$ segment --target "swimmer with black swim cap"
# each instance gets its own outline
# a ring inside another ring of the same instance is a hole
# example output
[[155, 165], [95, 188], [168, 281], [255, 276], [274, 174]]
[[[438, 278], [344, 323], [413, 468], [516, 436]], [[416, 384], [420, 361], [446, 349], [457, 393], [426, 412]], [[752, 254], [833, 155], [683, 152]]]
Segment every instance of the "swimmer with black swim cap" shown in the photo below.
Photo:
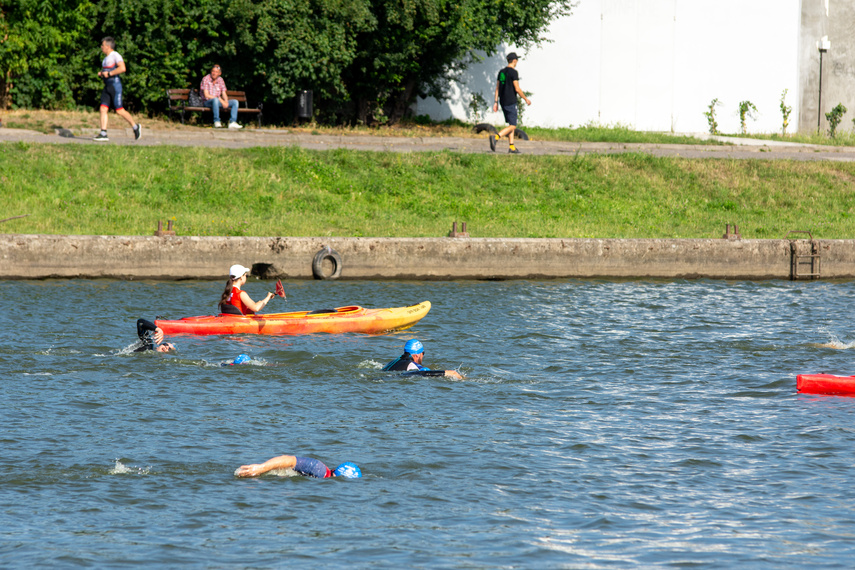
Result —
[[424, 346], [418, 339], [412, 339], [406, 342], [402, 356], [384, 366], [383, 371], [400, 371], [407, 375], [430, 376], [442, 376], [459, 379], [463, 378], [456, 370], [432, 370], [422, 365], [425, 354]]
[[144, 344], [133, 352], [143, 352], [147, 351], [168, 352], [176, 350], [175, 344], [169, 343], [163, 343], [164, 332], [153, 323], [147, 320], [140, 318], [137, 322], [137, 333], [140, 341]]
[[235, 471], [234, 475], [238, 477], [255, 477], [275, 469], [291, 469], [304, 476], [319, 478], [337, 477], [358, 478], [362, 476], [360, 468], [352, 462], [344, 462], [331, 471], [324, 463], [317, 459], [287, 455], [272, 458], [261, 464], [255, 464], [243, 465]]
[[[139, 338], [143, 345], [135, 349], [134, 352], [156, 351], [159, 352], [171, 352], [177, 350], [174, 344], [170, 343], [163, 343], [164, 332], [152, 322], [144, 319], [138, 319], [137, 324], [137, 333]], [[233, 360], [221, 363], [221, 366], [227, 366], [238, 365], [251, 362], [251, 358], [246, 354], [240, 354]]]

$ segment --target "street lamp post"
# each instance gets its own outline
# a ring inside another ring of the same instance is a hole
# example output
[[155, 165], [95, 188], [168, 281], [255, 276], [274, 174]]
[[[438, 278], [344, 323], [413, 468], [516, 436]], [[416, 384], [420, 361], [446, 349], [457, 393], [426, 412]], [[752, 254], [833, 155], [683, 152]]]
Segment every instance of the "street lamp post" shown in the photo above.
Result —
[[831, 48], [831, 42], [829, 41], [827, 36], [823, 36], [821, 40], [817, 42], [817, 47], [820, 56], [819, 79], [818, 117], [817, 118], [817, 132], [819, 132], [821, 127], [822, 107], [822, 81], [823, 59], [823, 55]]

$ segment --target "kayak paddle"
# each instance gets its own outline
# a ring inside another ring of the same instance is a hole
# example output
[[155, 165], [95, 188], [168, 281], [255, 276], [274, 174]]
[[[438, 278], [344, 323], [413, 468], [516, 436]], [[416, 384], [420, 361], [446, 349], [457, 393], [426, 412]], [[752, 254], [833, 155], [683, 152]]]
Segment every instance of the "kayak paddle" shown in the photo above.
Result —
[[282, 284], [281, 279], [279, 280], [278, 280], [275, 286], [275, 295], [284, 298], [282, 299], [286, 299], [286, 295]]

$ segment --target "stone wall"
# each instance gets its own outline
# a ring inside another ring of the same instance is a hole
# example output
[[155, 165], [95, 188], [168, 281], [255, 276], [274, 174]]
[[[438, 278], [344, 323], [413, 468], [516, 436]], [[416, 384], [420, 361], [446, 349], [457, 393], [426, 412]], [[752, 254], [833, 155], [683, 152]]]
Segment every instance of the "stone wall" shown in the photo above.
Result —
[[[252, 268], [254, 273], [264, 278], [313, 279], [312, 263], [316, 254], [328, 245], [342, 258], [341, 279], [491, 279], [603, 277], [610, 278], [668, 278], [787, 279], [791, 277], [792, 243], [796, 243], [800, 254], [811, 254], [810, 241], [718, 239], [512, 239], [490, 238], [349, 238], [70, 236], [0, 234], [0, 273], [5, 279], [102, 278], [175, 280], [180, 279], [224, 279], [231, 264], [239, 263]], [[855, 240], [815, 240], [823, 278], [855, 278]], [[809, 258], [802, 258], [799, 273], [810, 273]]]

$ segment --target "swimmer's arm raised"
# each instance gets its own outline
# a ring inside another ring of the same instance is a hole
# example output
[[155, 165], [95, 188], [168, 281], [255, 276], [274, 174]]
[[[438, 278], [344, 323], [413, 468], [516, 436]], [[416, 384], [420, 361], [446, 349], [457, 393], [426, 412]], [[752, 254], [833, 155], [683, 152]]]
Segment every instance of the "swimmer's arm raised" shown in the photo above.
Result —
[[151, 331], [153, 332], [153, 339], [156, 344], [160, 344], [163, 340], [164, 336], [163, 330], [150, 321], [143, 319], [138, 319], [137, 324], [137, 333], [140, 339], [144, 341], [146, 332]]
[[296, 457], [289, 455], [284, 455], [272, 458], [260, 464], [243, 465], [235, 471], [235, 476], [240, 477], [254, 477], [275, 469], [293, 469], [296, 465]]

